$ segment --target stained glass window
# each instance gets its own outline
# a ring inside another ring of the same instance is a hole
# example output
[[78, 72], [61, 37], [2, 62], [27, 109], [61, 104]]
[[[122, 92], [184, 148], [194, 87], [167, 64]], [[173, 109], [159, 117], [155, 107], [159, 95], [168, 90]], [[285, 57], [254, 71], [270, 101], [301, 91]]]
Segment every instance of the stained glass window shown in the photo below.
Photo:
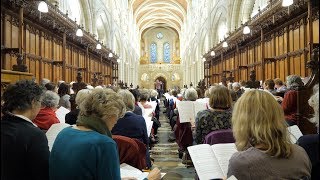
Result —
[[165, 42], [163, 46], [164, 60], [165, 63], [170, 63], [171, 59], [170, 54], [170, 45], [167, 41], [166, 44]]
[[152, 43], [150, 46], [150, 59], [151, 63], [156, 63], [157, 61], [157, 47], [156, 43]]

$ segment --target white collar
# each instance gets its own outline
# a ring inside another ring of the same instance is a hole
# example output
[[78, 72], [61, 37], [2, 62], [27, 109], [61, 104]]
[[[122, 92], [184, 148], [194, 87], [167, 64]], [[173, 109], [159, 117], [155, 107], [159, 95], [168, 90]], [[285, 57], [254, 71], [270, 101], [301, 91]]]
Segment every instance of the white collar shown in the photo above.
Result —
[[39, 127], [37, 125], [33, 123], [30, 119], [22, 115], [14, 114], [10, 112], [9, 113], [9, 114], [13, 115], [22, 119], [26, 121], [31, 123], [32, 124], [36, 127]]

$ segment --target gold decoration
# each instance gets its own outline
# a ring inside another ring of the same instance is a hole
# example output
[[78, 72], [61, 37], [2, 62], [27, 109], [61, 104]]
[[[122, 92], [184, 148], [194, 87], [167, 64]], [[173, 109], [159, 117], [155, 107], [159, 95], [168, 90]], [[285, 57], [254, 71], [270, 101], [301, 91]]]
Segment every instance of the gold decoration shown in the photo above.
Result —
[[140, 57], [140, 64], [149, 64], [148, 57], [144, 56]]
[[174, 55], [172, 64], [180, 64], [181, 58], [179, 56], [175, 56]]

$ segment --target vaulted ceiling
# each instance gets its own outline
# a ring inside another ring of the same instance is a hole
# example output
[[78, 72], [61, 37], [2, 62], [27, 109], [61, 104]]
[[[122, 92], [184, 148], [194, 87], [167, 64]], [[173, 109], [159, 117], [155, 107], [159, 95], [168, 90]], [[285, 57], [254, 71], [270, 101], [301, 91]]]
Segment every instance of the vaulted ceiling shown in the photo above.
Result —
[[187, 8], [187, 0], [133, 0], [129, 3], [131, 3], [133, 10], [133, 15], [140, 30], [140, 32], [145, 32], [146, 29], [157, 27], [168, 27], [176, 30], [179, 35], [182, 25], [186, 18]]

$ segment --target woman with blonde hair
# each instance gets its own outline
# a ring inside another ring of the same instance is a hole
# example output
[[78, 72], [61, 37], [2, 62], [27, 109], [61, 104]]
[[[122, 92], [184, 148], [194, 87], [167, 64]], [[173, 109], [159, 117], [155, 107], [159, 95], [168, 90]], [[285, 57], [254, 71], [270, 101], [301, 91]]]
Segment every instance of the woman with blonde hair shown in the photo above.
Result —
[[311, 168], [311, 163], [304, 149], [295, 144], [290, 143], [287, 127], [284, 121], [284, 113], [281, 107], [270, 93], [259, 90], [250, 90], [242, 95], [235, 104], [232, 116], [233, 131], [236, 142], [236, 146], [239, 152], [235, 153], [229, 161], [228, 176], [234, 175], [238, 180], [245, 179], [293, 179], [310, 178]]

